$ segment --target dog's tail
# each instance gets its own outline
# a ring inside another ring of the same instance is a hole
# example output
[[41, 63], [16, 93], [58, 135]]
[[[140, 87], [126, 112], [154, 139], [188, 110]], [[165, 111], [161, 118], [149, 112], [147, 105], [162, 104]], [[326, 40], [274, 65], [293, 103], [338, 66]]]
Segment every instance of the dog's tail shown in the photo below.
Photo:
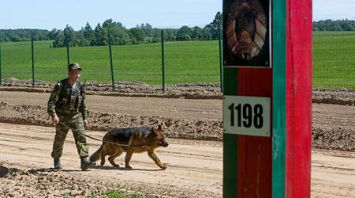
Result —
[[101, 157], [103, 146], [102, 144], [99, 149], [93, 153], [90, 157], [90, 161], [93, 162], [94, 162], [100, 159]]

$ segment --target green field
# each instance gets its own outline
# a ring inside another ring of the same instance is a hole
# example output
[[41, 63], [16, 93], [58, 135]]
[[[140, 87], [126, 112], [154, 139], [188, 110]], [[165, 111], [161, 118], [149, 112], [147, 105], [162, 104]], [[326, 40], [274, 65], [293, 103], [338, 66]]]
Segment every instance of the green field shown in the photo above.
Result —
[[[218, 41], [198, 41], [194, 42], [175, 42], [165, 43], [165, 81], [169, 84], [184, 83], [207, 82], [219, 82], [219, 68]], [[115, 78], [116, 81], [139, 81], [151, 84], [160, 84], [162, 81], [162, 53], [160, 42], [153, 44], [112, 46], [113, 61]], [[78, 47], [70, 48], [70, 58], [71, 62], [79, 62], [83, 68], [81, 80], [92, 80], [102, 82], [111, 82], [111, 72], [108, 46], [100, 47]], [[50, 41], [37, 41], [34, 48], [35, 54], [35, 79], [47, 81], [56, 81], [67, 76], [67, 72], [66, 68], [67, 62], [67, 48], [50, 48]], [[32, 79], [32, 73], [31, 42], [21, 42], [17, 43], [2, 43], [2, 78], [14, 77], [20, 79]]]
[[[321, 88], [342, 87], [355, 88], [355, 32], [315, 32], [313, 35], [313, 87]], [[210, 82], [217, 83], [220, 81], [219, 64], [218, 41], [192, 41], [188, 42], [165, 42], [165, 82], [168, 84], [187, 83]], [[144, 82], [150, 84], [160, 84], [162, 81], [162, 68], [161, 47], [160, 43], [151, 44], [116, 46], [112, 46], [114, 72], [116, 81], [135, 81]], [[111, 75], [109, 53], [109, 49], [107, 45], [102, 47], [78, 47], [70, 48], [70, 58], [71, 62], [77, 62], [81, 64], [83, 68], [81, 80], [94, 81], [109, 83], [111, 82]], [[34, 45], [35, 57], [35, 79], [52, 82], [67, 77], [67, 72], [66, 68], [67, 62], [66, 48], [51, 48], [51, 41], [36, 41]], [[2, 79], [13, 77], [19, 79], [32, 79], [31, 42], [19, 42], [15, 43], [1, 43], [2, 75]]]
[[355, 32], [314, 32], [313, 35], [313, 87], [322, 88], [327, 88], [332, 87], [339, 88], [343, 87], [350, 88], [355, 88]]

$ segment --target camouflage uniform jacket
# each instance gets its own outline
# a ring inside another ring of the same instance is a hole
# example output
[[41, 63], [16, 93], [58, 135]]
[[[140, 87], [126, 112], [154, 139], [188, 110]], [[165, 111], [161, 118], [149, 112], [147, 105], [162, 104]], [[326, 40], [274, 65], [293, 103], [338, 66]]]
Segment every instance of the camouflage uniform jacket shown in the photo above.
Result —
[[67, 116], [72, 117], [81, 114], [84, 120], [86, 119], [88, 114], [87, 111], [85, 99], [85, 92], [84, 87], [78, 80], [72, 85], [68, 82], [68, 78], [63, 80], [62, 80], [55, 85], [48, 102], [47, 110], [48, 114], [52, 117], [56, 114], [59, 116]]

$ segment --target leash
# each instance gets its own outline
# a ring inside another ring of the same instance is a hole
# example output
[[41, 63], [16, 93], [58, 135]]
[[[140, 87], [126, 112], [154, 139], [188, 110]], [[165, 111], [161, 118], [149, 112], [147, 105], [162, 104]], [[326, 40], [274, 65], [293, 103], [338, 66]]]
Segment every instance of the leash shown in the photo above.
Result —
[[[104, 142], [113, 144], [124, 147], [140, 147], [148, 145], [148, 144], [131, 145], [126, 144], [122, 144], [114, 142], [108, 141], [104, 141], [99, 139], [85, 134], [78, 131], [79, 134], [91, 139]], [[75, 130], [74, 128], [67, 125], [62, 122], [59, 122], [59, 124], [63, 125], [63, 126], [72, 130], [72, 131]]]

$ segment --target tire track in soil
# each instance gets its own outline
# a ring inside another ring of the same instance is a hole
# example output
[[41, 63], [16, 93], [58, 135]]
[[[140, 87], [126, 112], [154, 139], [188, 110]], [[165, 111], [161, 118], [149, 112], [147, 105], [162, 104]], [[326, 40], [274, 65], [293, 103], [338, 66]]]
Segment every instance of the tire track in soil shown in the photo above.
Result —
[[[170, 147], [158, 149], [157, 154], [163, 162], [168, 164], [168, 170], [162, 171], [144, 154], [134, 154], [131, 164], [135, 170], [116, 169], [107, 165], [83, 172], [79, 168], [79, 161], [71, 133], [69, 133], [65, 145], [62, 159], [63, 171], [59, 172], [54, 172], [49, 169], [52, 165], [52, 160], [50, 156], [53, 133], [53, 128], [47, 127], [0, 123], [0, 144], [2, 151], [0, 167], [14, 168], [21, 169], [24, 173], [0, 177], [1, 183], [0, 195], [16, 194], [20, 196], [20, 190], [14, 192], [9, 189], [14, 187], [10, 180], [18, 182], [17, 189], [25, 189], [24, 193], [28, 193], [35, 196], [54, 193], [90, 193], [86, 190], [79, 187], [74, 191], [70, 186], [89, 185], [92, 190], [99, 193], [108, 188], [128, 189], [134, 191], [139, 190], [158, 197], [222, 197], [222, 142], [175, 139], [168, 139]], [[312, 150], [312, 197], [355, 197], [355, 152]], [[58, 177], [64, 180], [55, 182], [56, 189], [49, 190], [48, 183]], [[91, 152], [99, 147], [99, 143], [90, 141], [90, 148]], [[123, 159], [121, 155], [116, 161], [123, 166]], [[101, 132], [93, 131], [95, 136], [100, 136]], [[36, 185], [28, 184], [36, 179]], [[27, 198], [26, 194], [21, 195]], [[44, 190], [39, 191], [40, 187]]]

